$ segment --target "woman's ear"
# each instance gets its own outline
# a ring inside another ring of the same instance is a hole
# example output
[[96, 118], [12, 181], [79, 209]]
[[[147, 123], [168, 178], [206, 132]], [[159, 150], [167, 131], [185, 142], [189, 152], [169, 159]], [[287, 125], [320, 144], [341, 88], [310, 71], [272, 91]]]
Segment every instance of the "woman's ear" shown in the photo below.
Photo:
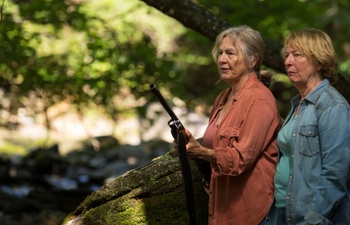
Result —
[[317, 71], [319, 71], [324, 67], [318, 62], [317, 61], [316, 66]]
[[259, 57], [256, 53], [254, 56], [254, 57], [249, 66], [251, 67], [249, 68], [254, 68], [257, 63], [259, 59]]

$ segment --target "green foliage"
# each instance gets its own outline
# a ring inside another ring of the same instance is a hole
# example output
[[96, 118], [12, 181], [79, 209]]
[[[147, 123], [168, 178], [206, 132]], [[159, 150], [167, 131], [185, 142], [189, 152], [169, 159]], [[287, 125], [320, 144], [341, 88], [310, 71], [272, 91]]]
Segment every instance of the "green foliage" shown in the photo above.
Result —
[[7, 143], [2, 143], [1, 148], [0, 146], [0, 151], [1, 157], [5, 157], [7, 155], [25, 155], [27, 153], [23, 146], [14, 144], [13, 143], [5, 142]]
[[[17, 96], [27, 96], [33, 91], [37, 97], [44, 98], [47, 106], [63, 100], [68, 100], [82, 107], [87, 107], [91, 105], [103, 105], [108, 113], [116, 113], [112, 97], [120, 92], [121, 87], [129, 87], [136, 98], [140, 98], [148, 88], [148, 83], [156, 81], [162, 84], [169, 82], [177, 77], [182, 70], [176, 66], [173, 52], [168, 50], [171, 47], [175, 48], [173, 40], [185, 30], [182, 26], [175, 21], [170, 20], [158, 11], [146, 7], [143, 3], [136, 1], [95, 1], [81, 2], [36, 0], [27, 3], [15, 4], [8, 0], [4, 7], [5, 16], [1, 28], [0, 60], [1, 76], [8, 83], [7, 92], [17, 92], [11, 107], [25, 105], [23, 99]], [[175, 28], [175, 32], [169, 32]]]
[[[33, 113], [44, 110], [57, 102], [66, 101], [74, 103], [81, 109], [97, 106], [104, 109], [106, 113], [114, 116], [124, 112], [116, 103], [115, 96], [121, 95], [124, 89], [128, 89], [128, 95], [132, 94], [137, 102], [130, 110], [138, 109], [141, 114], [144, 104], [153, 99], [148, 90], [149, 84], [155, 82], [168, 99], [175, 95], [184, 100], [190, 109], [198, 105], [211, 106], [214, 97], [226, 84], [215, 85], [218, 78], [215, 66], [210, 55], [212, 43], [204, 37], [184, 27], [180, 23], [138, 0], [129, 0], [55, 1], [51, 0], [5, 1], [3, 12], [3, 20], [0, 24], [0, 75], [1, 87], [5, 92], [10, 104], [1, 104], [3, 108], [13, 113], [20, 107], [31, 105], [35, 108], [35, 103], [29, 101], [33, 95], [43, 101], [43, 106], [35, 109]], [[235, 25], [247, 24], [261, 31], [264, 37], [280, 42], [291, 30], [307, 27], [315, 27], [327, 31], [332, 37], [340, 59], [339, 70], [348, 78], [350, 71], [350, 44], [348, 38], [350, 34], [350, 18], [348, 11], [350, 2], [346, 0], [332, 1], [320, 0], [310, 1], [306, 0], [292, 1], [271, 0], [247, 1], [219, 1], [200, 0], [196, 2], [210, 9], [213, 13], [230, 21]], [[283, 87], [289, 87], [278, 73], [274, 77], [275, 83], [284, 82]], [[277, 93], [280, 102], [286, 101], [289, 95]]]

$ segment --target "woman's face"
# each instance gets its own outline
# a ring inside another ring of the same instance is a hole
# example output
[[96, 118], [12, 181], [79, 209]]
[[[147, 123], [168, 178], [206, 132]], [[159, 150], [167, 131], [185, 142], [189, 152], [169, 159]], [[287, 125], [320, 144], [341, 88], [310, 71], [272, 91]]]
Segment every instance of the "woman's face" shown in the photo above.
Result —
[[248, 73], [249, 69], [245, 64], [243, 55], [240, 46], [240, 41], [236, 41], [235, 46], [233, 44], [233, 40], [229, 37], [225, 37], [222, 41], [219, 47], [218, 58], [218, 68], [221, 75], [221, 79], [227, 82], [232, 85], [236, 84], [240, 81], [242, 77]]
[[311, 84], [316, 83], [314, 82], [320, 81], [320, 77], [316, 65], [304, 55], [301, 52], [298, 48], [291, 46], [287, 46], [285, 52], [285, 65], [288, 76], [292, 84], [298, 88], [304, 88]]

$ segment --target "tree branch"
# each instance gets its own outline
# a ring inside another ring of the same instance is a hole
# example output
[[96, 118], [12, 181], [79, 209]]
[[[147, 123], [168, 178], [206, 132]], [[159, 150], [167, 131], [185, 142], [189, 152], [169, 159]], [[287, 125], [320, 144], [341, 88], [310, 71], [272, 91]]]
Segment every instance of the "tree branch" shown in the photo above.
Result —
[[[196, 4], [189, 0], [141, 0], [146, 3], [146, 4], [155, 8], [167, 15], [177, 20], [187, 27], [201, 34], [206, 37], [212, 41], [214, 41], [218, 33], [225, 29], [235, 25], [221, 18], [214, 15], [210, 11], [203, 7]], [[285, 70], [280, 51], [282, 47], [282, 44], [265, 38], [264, 39], [266, 45], [265, 54], [265, 58], [263, 64], [268, 67], [280, 72], [284, 72]]]
[[[225, 29], [235, 25], [213, 14], [205, 8], [194, 3], [190, 0], [140, 0], [157, 9], [167, 15], [177, 20], [187, 27], [203, 35], [212, 41], [214, 41], [218, 33]], [[282, 47], [282, 43], [267, 39], [263, 37], [265, 44], [265, 52], [263, 64], [266, 66], [279, 72], [285, 73], [285, 68], [283, 60], [280, 54]], [[340, 73], [339, 76], [339, 80], [333, 85], [350, 103], [350, 94], [349, 81], [348, 83]]]
[[0, 12], [0, 22], [4, 21], [3, 20], [3, 12], [4, 4], [5, 0], [3, 0], [1, 5]]

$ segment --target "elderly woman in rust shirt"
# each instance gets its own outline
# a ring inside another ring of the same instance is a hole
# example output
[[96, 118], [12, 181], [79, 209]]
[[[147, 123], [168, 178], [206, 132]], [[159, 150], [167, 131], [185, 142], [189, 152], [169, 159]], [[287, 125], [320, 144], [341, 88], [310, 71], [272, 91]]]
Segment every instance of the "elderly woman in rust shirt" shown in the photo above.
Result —
[[209, 225], [257, 225], [262, 224], [274, 197], [274, 189], [273, 180], [276, 168], [277, 146], [276, 137], [281, 124], [280, 117], [274, 96], [266, 85], [262, 82], [263, 78], [260, 74], [260, 67], [263, 57], [263, 49], [264, 43], [259, 33], [247, 26], [228, 28], [218, 35], [212, 52], [214, 59], [217, 64], [221, 79], [229, 84], [229, 87], [217, 96], [210, 114], [209, 124], [203, 138], [205, 146], [201, 145], [191, 134], [188, 130], [185, 131], [189, 141], [186, 147], [188, 156], [210, 162], [212, 170], [209, 191], [209, 216], [208, 221]]

